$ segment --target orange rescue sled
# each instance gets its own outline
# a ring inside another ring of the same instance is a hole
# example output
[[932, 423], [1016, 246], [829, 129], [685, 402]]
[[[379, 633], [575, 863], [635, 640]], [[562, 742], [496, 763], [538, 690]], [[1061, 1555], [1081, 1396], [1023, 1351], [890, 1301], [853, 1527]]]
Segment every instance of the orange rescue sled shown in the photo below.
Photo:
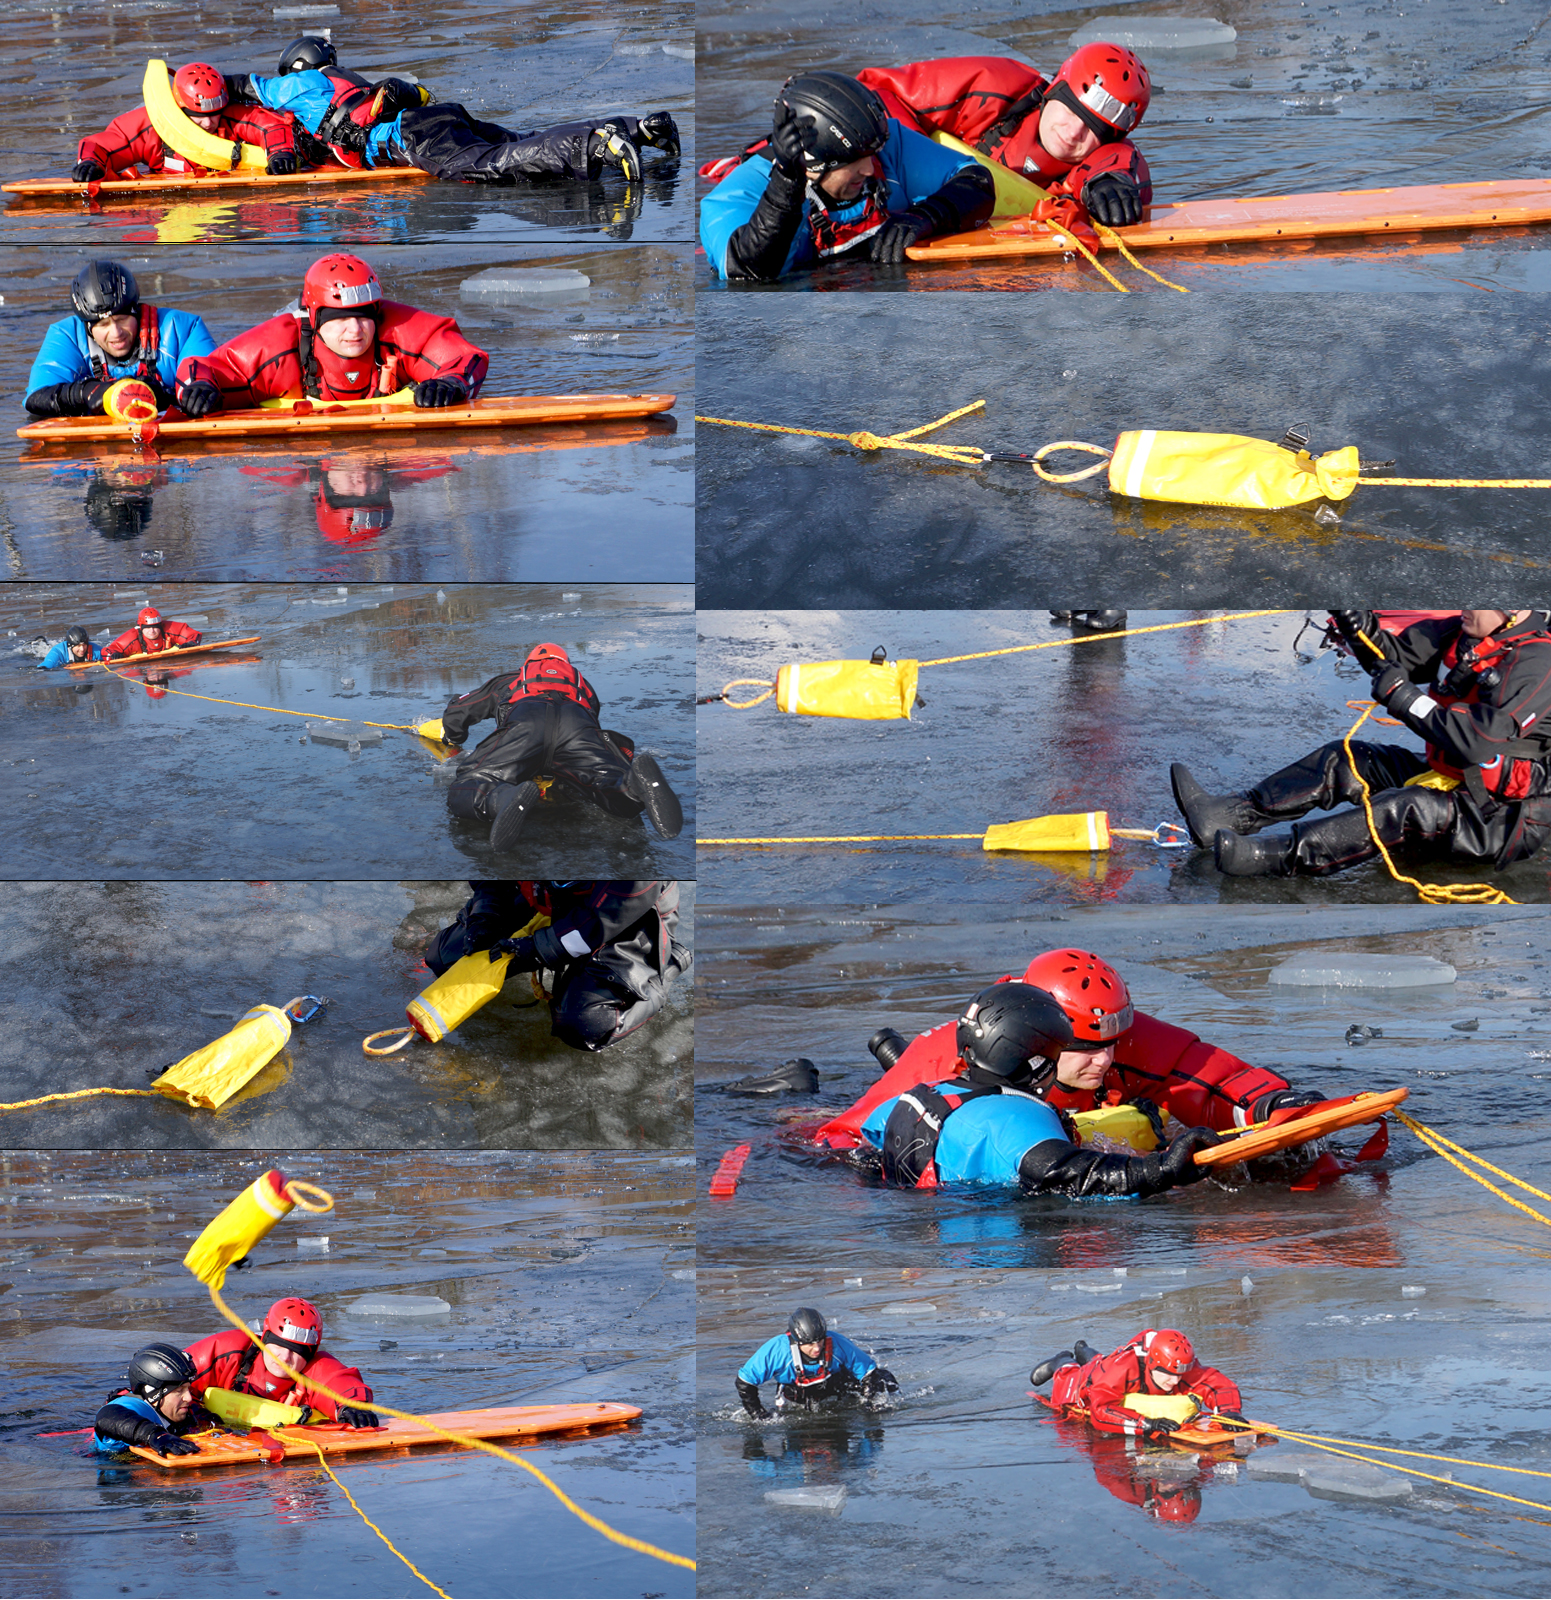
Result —
[[1401, 1088], [1383, 1093], [1365, 1092], [1311, 1106], [1290, 1108], [1274, 1113], [1265, 1126], [1253, 1129], [1210, 1149], [1194, 1153], [1197, 1166], [1214, 1167], [1234, 1164], [1308, 1142], [1319, 1137], [1367, 1122], [1376, 1122], [1408, 1097], [1408, 1089]]
[[[1151, 207], [1142, 223], [1116, 231], [1131, 250], [1201, 245], [1523, 225], [1551, 221], [1551, 180], [1528, 178], [1376, 189], [1303, 193], [1283, 196], [1201, 199]], [[955, 261], [1024, 256], [1059, 256], [1068, 252], [1051, 228], [1025, 217], [991, 224], [908, 248], [911, 261]]]
[[415, 167], [393, 167], [378, 169], [355, 169], [330, 167], [276, 176], [252, 169], [197, 176], [167, 172], [130, 178], [106, 179], [89, 184], [67, 179], [26, 179], [0, 184], [0, 191], [27, 200], [94, 200], [103, 197], [138, 196], [160, 191], [176, 191], [180, 198], [186, 195], [209, 196], [239, 189], [351, 184], [379, 184], [387, 182], [430, 181], [433, 175]]
[[68, 662], [64, 664], [69, 670], [85, 670], [91, 667], [104, 667], [111, 670], [120, 666], [149, 662], [158, 663], [168, 662], [195, 654], [235, 648], [257, 643], [262, 636], [253, 636], [244, 638], [213, 642], [152, 653], [141, 653], [115, 658], [111, 661], [81, 662]]
[[[220, 1428], [185, 1436], [200, 1452], [196, 1455], [163, 1457], [147, 1447], [131, 1446], [133, 1452], [165, 1470], [176, 1471], [286, 1459], [317, 1460], [316, 1443], [328, 1456], [450, 1443], [425, 1425], [386, 1418], [378, 1429], [350, 1429], [336, 1423], [288, 1427], [239, 1433]], [[428, 1414], [428, 1419], [450, 1430], [480, 1439], [525, 1438], [617, 1428], [642, 1416], [639, 1406], [608, 1402], [550, 1406], [517, 1406]]]
[[[1169, 1444], [1182, 1448], [1196, 1450], [1230, 1448], [1239, 1440], [1251, 1440], [1259, 1444], [1256, 1435], [1246, 1430], [1231, 1430], [1211, 1426], [1209, 1420], [1200, 1426], [1193, 1424], [1186, 1425], [1168, 1435]], [[1035, 1391], [1029, 1391], [1030, 1396], [1057, 1415], [1073, 1421], [1086, 1422], [1089, 1416], [1087, 1408], [1079, 1405], [1058, 1407], [1046, 1396]]]

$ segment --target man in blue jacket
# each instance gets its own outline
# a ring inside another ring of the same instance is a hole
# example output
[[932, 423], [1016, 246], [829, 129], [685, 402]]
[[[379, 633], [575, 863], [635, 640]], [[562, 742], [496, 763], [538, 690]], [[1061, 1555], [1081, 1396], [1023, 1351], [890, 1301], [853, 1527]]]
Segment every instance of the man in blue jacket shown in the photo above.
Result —
[[210, 1426], [210, 1417], [194, 1401], [191, 1385], [197, 1370], [186, 1352], [170, 1344], [156, 1343], [135, 1352], [122, 1379], [122, 1385], [99, 1410], [94, 1421], [93, 1448], [107, 1454], [122, 1452], [129, 1444], [148, 1447], [165, 1456], [197, 1454], [199, 1448], [181, 1435]]
[[71, 663], [78, 664], [101, 660], [101, 648], [91, 643], [86, 628], [79, 625], [72, 625], [63, 637], [52, 645], [39, 662], [39, 670], [49, 670], [61, 668]]
[[80, 271], [70, 286], [75, 315], [50, 325], [29, 375], [25, 408], [35, 417], [102, 415], [103, 396], [120, 378], [140, 378], [150, 385], [162, 410], [171, 405], [178, 364], [184, 357], [210, 354], [216, 346], [202, 318], [192, 313], [141, 304], [137, 281], [128, 269], [110, 260], [93, 260]]
[[903, 265], [907, 248], [918, 241], [969, 229], [990, 215], [995, 202], [992, 175], [972, 158], [946, 149], [889, 117], [881, 96], [852, 77], [820, 70], [789, 78], [775, 101], [773, 131], [703, 200], [700, 236], [712, 266], [722, 278], [770, 281], [837, 256]]
[[906, 1187], [934, 1188], [945, 1182], [1018, 1186], [1027, 1193], [1057, 1193], [1082, 1198], [1143, 1198], [1206, 1177], [1206, 1170], [1193, 1162], [1194, 1152], [1222, 1142], [1217, 1134], [1206, 1128], [1188, 1129], [1170, 1144], [1147, 1155], [1128, 1156], [1082, 1147], [1062, 1114], [1038, 1095], [1051, 1082], [1062, 1052], [1072, 1047], [1074, 1035], [1064, 1009], [1048, 992], [1026, 983], [1002, 982], [980, 992], [957, 1024], [957, 1045], [964, 1072], [937, 1084], [921, 1084], [874, 1107], [861, 1129], [862, 1137], [879, 1153], [884, 1181]]
[[820, 1311], [801, 1306], [792, 1313], [786, 1333], [767, 1340], [741, 1367], [734, 1382], [747, 1414], [762, 1420], [772, 1415], [760, 1398], [759, 1385], [772, 1381], [778, 1384], [778, 1408], [810, 1408], [858, 1391], [866, 1402], [886, 1392], [897, 1392], [898, 1385], [892, 1373], [844, 1335], [830, 1331]]

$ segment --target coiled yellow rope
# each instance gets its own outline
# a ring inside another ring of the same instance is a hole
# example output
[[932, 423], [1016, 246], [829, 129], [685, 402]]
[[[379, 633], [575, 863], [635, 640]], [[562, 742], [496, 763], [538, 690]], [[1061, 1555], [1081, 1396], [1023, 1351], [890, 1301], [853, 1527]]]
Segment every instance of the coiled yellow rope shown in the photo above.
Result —
[[966, 465], [984, 465], [985, 452], [973, 447], [948, 446], [912, 442], [921, 435], [936, 430], [961, 417], [984, 408], [986, 402], [982, 399], [960, 408], [933, 422], [897, 434], [880, 436], [866, 431], [849, 433], [815, 430], [697, 415], [695, 421], [745, 429], [834, 440], [847, 443], [866, 451], [889, 449], [911, 451]]

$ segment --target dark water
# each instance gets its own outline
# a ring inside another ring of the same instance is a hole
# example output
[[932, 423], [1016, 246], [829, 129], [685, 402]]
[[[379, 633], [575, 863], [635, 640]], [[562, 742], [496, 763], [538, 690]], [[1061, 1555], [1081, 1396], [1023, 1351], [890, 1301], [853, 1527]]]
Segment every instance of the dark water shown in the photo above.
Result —
[[[1136, 140], [1150, 162], [1159, 201], [1544, 176], [1551, 172], [1551, 48], [1541, 7], [1521, 2], [1460, 8], [1438, 0], [1294, 7], [1250, 0], [1220, 14], [1239, 31], [1231, 45], [1189, 51], [1139, 48], [1155, 86], [1153, 100]], [[816, 67], [845, 71], [943, 56], [1014, 55], [1051, 74], [1071, 51], [1070, 34], [1100, 16], [1165, 21], [1220, 13], [1203, 7], [974, 3], [951, 6], [891, 5], [880, 12], [845, 15], [817, 2], [779, 8], [755, 1], [716, 6], [699, 17], [703, 85], [699, 113], [706, 157], [732, 154], [769, 129], [770, 101], [787, 74]], [[1446, 292], [1551, 288], [1544, 227], [1318, 245], [1242, 246], [1148, 253], [1148, 264], [1189, 289]], [[1109, 289], [1085, 264], [1032, 262], [886, 269], [847, 264], [785, 280], [784, 289]], [[1116, 272], [1134, 291], [1170, 293], [1143, 275], [1119, 265]], [[700, 288], [724, 290], [701, 256]]]
[[[1303, 612], [1119, 639], [1094, 638], [1045, 651], [920, 669], [919, 692], [927, 703], [910, 721], [872, 722], [779, 714], [772, 700], [744, 713], [713, 704], [696, 711], [709, 807], [700, 830], [705, 838], [976, 833], [995, 823], [1105, 808], [1112, 826], [1145, 827], [1179, 819], [1167, 780], [1170, 762], [1185, 761], [1208, 788], [1238, 791], [1351, 728], [1368, 694], [1368, 679], [1330, 651], [1315, 652], [1316, 629], [1294, 650]], [[1414, 902], [1414, 891], [1389, 879], [1381, 861], [1328, 878], [1229, 879], [1216, 872], [1210, 853], [1117, 839], [1106, 854], [989, 853], [973, 838], [957, 841], [702, 848], [700, 870], [709, 894], [756, 903], [864, 899], [957, 902], [967, 891], [978, 900], [1051, 903], [1130, 901], [1252, 903]], [[783, 662], [869, 658], [875, 646], [922, 660], [1072, 637], [1045, 613], [952, 612], [702, 613], [697, 694], [717, 693], [730, 678], [772, 679]], [[1429, 883], [1491, 879], [1517, 899], [1547, 899], [1546, 864], [1536, 857], [1502, 872], [1447, 864], [1420, 872]], [[1358, 737], [1420, 748], [1409, 732], [1368, 723]], [[1130, 628], [1186, 619], [1192, 614], [1134, 611]]]
[[[680, 1349], [693, 1330], [693, 1254], [687, 1242], [683, 1156], [519, 1155], [503, 1152], [418, 1157], [332, 1154], [286, 1162], [287, 1174], [321, 1184], [337, 1201], [331, 1215], [282, 1221], [223, 1290], [237, 1314], [260, 1318], [274, 1297], [299, 1293], [319, 1306], [330, 1351], [361, 1369], [380, 1400], [409, 1412], [611, 1399], [641, 1405], [645, 1415], [628, 1432], [536, 1444], [523, 1454], [613, 1527], [673, 1550], [693, 1554], [692, 1375]], [[237, 1467], [173, 1476], [138, 1460], [120, 1469], [89, 1453], [82, 1437], [39, 1438], [88, 1423], [134, 1349], [154, 1338], [184, 1344], [226, 1326], [180, 1258], [208, 1221], [271, 1161], [222, 1155], [11, 1155], [0, 1160], [0, 1203], [5, 1207], [4, 1272], [4, 1513], [0, 1520], [0, 1585], [10, 1594], [408, 1595], [419, 1587], [317, 1466]], [[412, 1561], [454, 1595], [509, 1595], [516, 1548], [534, 1592], [604, 1595], [693, 1592], [683, 1571], [605, 1542], [517, 1467], [473, 1451], [441, 1449], [343, 1459], [333, 1468], [366, 1512]], [[372, 1293], [440, 1297], [450, 1311], [416, 1319], [351, 1313], [352, 1303]]]
[[[389, 296], [455, 318], [464, 334], [492, 356], [484, 394], [675, 393], [682, 397], [672, 412], [645, 422], [498, 430], [420, 428], [394, 437], [339, 433], [301, 445], [269, 439], [169, 444], [149, 456], [113, 444], [39, 448], [22, 442], [0, 470], [0, 513], [7, 574], [12, 578], [140, 577], [149, 554], [163, 577], [328, 580], [688, 581], [693, 575], [693, 315], [688, 262], [683, 248], [518, 248], [418, 245], [390, 249], [363, 245]], [[219, 341], [256, 325], [294, 298], [318, 247], [280, 246], [260, 251], [195, 247], [125, 255], [146, 299], [198, 313]], [[1, 320], [11, 350], [3, 383], [17, 427], [29, 420], [22, 406], [31, 363], [48, 325], [69, 311], [68, 285], [81, 263], [80, 250], [28, 248], [7, 253]], [[527, 306], [463, 297], [459, 284], [495, 265], [574, 267], [593, 280], [585, 295], [531, 295]], [[364, 496], [389, 517], [386, 527], [355, 532], [330, 515], [328, 496]], [[90, 521], [88, 509], [104, 502], [119, 509]]]
[[[192, 878], [512, 876], [553, 866], [595, 877], [692, 875], [695, 747], [689, 717], [690, 595], [672, 586], [368, 588], [143, 584], [119, 591], [110, 585], [9, 587], [0, 593], [0, 620], [11, 656], [0, 656], [0, 720], [9, 748], [7, 871], [12, 877], [129, 876]], [[686, 830], [675, 842], [658, 839], [639, 819], [614, 819], [574, 794], [554, 798], [508, 856], [492, 853], [486, 827], [451, 818], [444, 797], [453, 769], [442, 748], [397, 730], [355, 752], [309, 739], [306, 713], [409, 726], [439, 714], [451, 698], [516, 665], [540, 638], [564, 645], [604, 702], [605, 723], [653, 752], [685, 804]], [[98, 639], [122, 631], [149, 598], [171, 617], [193, 617], [207, 639], [261, 635], [257, 661], [181, 666], [166, 688], [95, 669], [89, 674], [39, 673], [23, 646], [39, 632], [56, 637], [78, 620]]]
[[[1432, 301], [1354, 296], [1279, 299], [1273, 317], [1245, 296], [1108, 302], [1102, 312], [1057, 299], [1030, 311], [977, 295], [914, 300], [710, 301], [701, 309], [699, 411], [710, 416], [840, 432], [910, 430], [982, 397], [987, 410], [947, 426], [936, 441], [1023, 452], [1072, 438], [1111, 448], [1119, 431], [1143, 427], [1281, 438], [1289, 425], [1308, 424], [1317, 451], [1353, 444], [1405, 477], [1505, 478], [1541, 474], [1550, 419], [1545, 321], [1536, 302]], [[1041, 483], [1023, 465], [960, 466], [895, 450], [863, 454], [843, 443], [711, 427], [699, 459], [699, 603], [703, 606], [953, 606], [1097, 603], [1235, 604], [1268, 591], [1278, 603], [1328, 603], [1332, 593], [1383, 590], [1402, 566], [1413, 593], [1441, 594], [1488, 574], [1543, 587], [1546, 491], [1358, 487], [1333, 527], [1315, 522], [1316, 505], [1271, 514], [1178, 506], [1111, 496], [1102, 477], [1065, 488]]]
[[[1412, 1116], [1538, 1188], [1547, 1188], [1545, 1083], [1551, 1051], [1551, 921], [1545, 911], [1400, 908], [1117, 909], [1022, 915], [936, 896], [902, 911], [871, 905], [808, 907], [720, 899], [700, 910], [696, 1125], [700, 1173], [699, 1250], [705, 1264], [745, 1267], [821, 1258], [835, 1271], [941, 1265], [1260, 1270], [1280, 1266], [1427, 1268], [1450, 1277], [1468, 1268], [1539, 1281], [1546, 1230], [1428, 1153], [1414, 1134], [1396, 1124], [1386, 1162], [1308, 1194], [1268, 1181], [1229, 1192], [1212, 1179], [1145, 1203], [1018, 1199], [999, 1189], [909, 1193], [866, 1186], [845, 1164], [817, 1160], [800, 1132], [855, 1101], [878, 1077], [865, 1041], [884, 1024], [909, 1036], [955, 1015], [980, 988], [1057, 944], [1095, 950], [1118, 965], [1139, 1008], [1327, 1096], [1408, 1086]], [[1266, 973], [1289, 957], [1314, 951], [1425, 955], [1448, 961], [1460, 974], [1453, 985], [1385, 991], [1268, 985]], [[726, 1094], [726, 1083], [802, 1054], [821, 1068], [818, 1095], [749, 1099]], [[706, 1199], [708, 1179], [723, 1151], [746, 1141], [754, 1147], [734, 1198]], [[1383, 1034], [1355, 1047], [1345, 1041], [1353, 1023]], [[1354, 1130], [1334, 1141], [1353, 1152], [1367, 1133]]]
[[631, 193], [617, 173], [591, 183], [497, 186], [409, 182], [330, 190], [239, 190], [230, 201], [179, 201], [175, 194], [108, 202], [98, 216], [87, 216], [75, 200], [46, 207], [12, 198], [3, 223], [9, 237], [110, 241], [313, 238], [323, 241], [442, 240], [475, 234], [488, 241], [609, 236], [641, 241], [686, 240], [692, 235], [694, 62], [665, 52], [692, 49], [693, 7], [675, 0], [619, 7], [594, 3], [506, 6], [461, 2], [435, 9], [357, 8], [343, 15], [279, 18], [270, 4], [240, 3], [210, 15], [170, 13], [154, 0], [103, 7], [73, 0], [13, 14], [0, 35], [12, 75], [11, 111], [0, 147], [6, 179], [69, 176], [79, 138], [139, 103], [147, 59], [206, 60], [224, 72], [273, 73], [280, 52], [296, 35], [331, 29], [342, 64], [371, 77], [413, 74], [442, 101], [462, 102], [473, 115], [522, 131], [565, 121], [668, 109], [684, 131], [683, 162], [659, 163], [651, 152], [644, 192]]
[[[0, 1036], [0, 1077], [7, 1102], [96, 1085], [143, 1089], [155, 1071], [224, 1033], [257, 1002], [280, 1005], [303, 992], [331, 1001], [234, 1100], [212, 1113], [161, 1099], [100, 1097], [4, 1114], [0, 1139], [5, 1145], [89, 1148], [658, 1148], [692, 1142], [689, 1073], [693, 1052], [693, 981], [678, 979], [663, 1010], [639, 1032], [597, 1054], [583, 1054], [551, 1037], [547, 1006], [537, 1004], [525, 975], [436, 1047], [417, 1040], [397, 1055], [373, 1059], [362, 1054], [362, 1037], [402, 1022], [404, 1006], [432, 980], [421, 957], [430, 933], [451, 921], [469, 894], [466, 881], [430, 883], [38, 883], [0, 885], [0, 940], [11, 953], [9, 1024]], [[693, 883], [685, 883], [677, 939], [693, 949]]]
[[[1176, 1270], [1074, 1273], [805, 1267], [702, 1274], [697, 1468], [702, 1592], [717, 1594], [1324, 1596], [1538, 1595], [1551, 1546], [1546, 1514], [1412, 1476], [1412, 1493], [1391, 1506], [1358, 1498], [1403, 1476], [1281, 1441], [1242, 1459], [1163, 1449], [1137, 1450], [1052, 1418], [1027, 1397], [1029, 1367], [1082, 1336], [1107, 1353], [1148, 1325], [1185, 1328], [1203, 1357], [1239, 1382], [1248, 1416], [1289, 1428], [1549, 1471], [1547, 1403], [1534, 1351], [1546, 1336], [1548, 1304], [1543, 1281], [1514, 1271], [1371, 1271], [1331, 1264], [1255, 1273], [1253, 1279], [1210, 1259]], [[885, 1410], [750, 1423], [736, 1402], [731, 1377], [757, 1344], [782, 1328], [794, 1304], [813, 1304], [898, 1376], [901, 1390]], [[1403, 1459], [1401, 1464], [1543, 1503], [1542, 1480]], [[767, 1494], [789, 1490], [846, 1492], [837, 1513], [770, 1503]], [[1302, 1463], [1357, 1490], [1257, 1477]]]

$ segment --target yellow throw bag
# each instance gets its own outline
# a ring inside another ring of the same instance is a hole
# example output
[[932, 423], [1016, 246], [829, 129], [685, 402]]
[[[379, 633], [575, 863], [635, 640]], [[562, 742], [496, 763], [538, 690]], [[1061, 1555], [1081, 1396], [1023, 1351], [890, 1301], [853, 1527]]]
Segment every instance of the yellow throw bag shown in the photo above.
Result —
[[127, 424], [151, 420], [159, 414], [154, 392], [144, 380], [130, 376], [113, 383], [103, 396], [104, 413], [112, 420]]
[[[492, 961], [488, 952], [481, 950], [460, 958], [407, 1006], [406, 1014], [410, 1024], [422, 1037], [433, 1043], [439, 1042], [475, 1012], [496, 998], [502, 991], [511, 957], [505, 954]], [[526, 937], [549, 923], [549, 917], [539, 913], [511, 937]]]
[[834, 661], [814, 663], [793, 663], [779, 667], [776, 684], [776, 702], [780, 712], [865, 720], [910, 719], [916, 698], [919, 661], [907, 659], [877, 664], [861, 661]]
[[1144, 1113], [1133, 1106], [1124, 1104], [1092, 1111], [1071, 1114], [1082, 1144], [1117, 1153], [1127, 1150], [1138, 1153], [1148, 1153], [1158, 1148], [1158, 1142], [1151, 1123]]
[[234, 1095], [261, 1070], [289, 1041], [292, 1022], [283, 1009], [261, 1003], [245, 1015], [228, 1033], [169, 1067], [153, 1082], [151, 1087], [170, 1097], [199, 1108], [217, 1109]]
[[241, 1427], [264, 1429], [302, 1424], [307, 1420], [311, 1408], [290, 1406], [256, 1396], [211, 1386], [199, 1398], [200, 1404], [222, 1421]]
[[1463, 780], [1436, 771], [1428, 770], [1405, 781], [1405, 787], [1423, 787], [1446, 792], [1457, 788]]
[[1133, 498], [1187, 504], [1259, 509], [1282, 509], [1323, 498], [1338, 501], [1348, 498], [1359, 483], [1359, 452], [1354, 445], [1313, 457], [1307, 451], [1294, 452], [1278, 444], [1238, 435], [1136, 430], [1121, 433], [1109, 462], [1108, 481], [1111, 491]]
[[446, 743], [442, 719], [438, 718], [432, 718], [415, 725], [415, 732], [421, 737], [439, 742]]
[[1053, 815], [988, 827], [981, 844], [984, 851], [1068, 852], [1107, 851], [1110, 847], [1110, 836], [1106, 811]]
[[147, 62], [142, 88], [145, 107], [155, 130], [173, 151], [199, 166], [218, 172], [242, 168], [266, 171], [269, 157], [260, 146], [224, 139], [203, 129], [190, 119], [174, 98], [170, 73], [164, 60], [153, 58]]
[[235, 1261], [242, 1259], [295, 1205], [282, 1172], [273, 1169], [263, 1174], [207, 1226], [184, 1257], [184, 1265], [201, 1280], [220, 1290], [227, 1269]]

